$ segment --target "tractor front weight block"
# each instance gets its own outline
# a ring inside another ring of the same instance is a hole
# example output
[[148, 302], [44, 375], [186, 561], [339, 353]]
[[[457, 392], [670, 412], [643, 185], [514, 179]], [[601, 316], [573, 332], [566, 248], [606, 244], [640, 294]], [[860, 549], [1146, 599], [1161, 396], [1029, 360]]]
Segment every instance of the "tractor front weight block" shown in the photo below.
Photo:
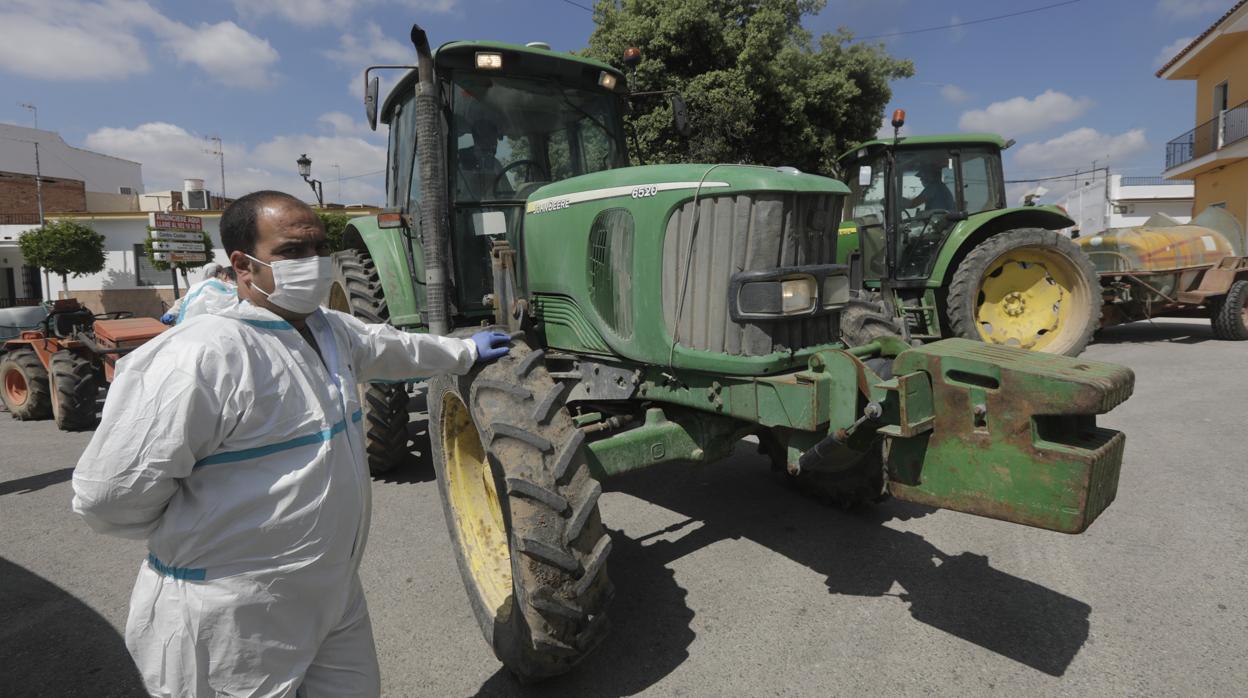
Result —
[[890, 424], [878, 429], [887, 439], [888, 490], [899, 499], [1067, 533], [1083, 532], [1115, 498], [1125, 441], [1123, 433], [1097, 426], [1095, 415], [1106, 413], [1131, 396], [1135, 377], [1130, 369], [1112, 364], [995, 346], [962, 339], [949, 339], [906, 351], [893, 364], [896, 378], [874, 385], [872, 397], [884, 405]]

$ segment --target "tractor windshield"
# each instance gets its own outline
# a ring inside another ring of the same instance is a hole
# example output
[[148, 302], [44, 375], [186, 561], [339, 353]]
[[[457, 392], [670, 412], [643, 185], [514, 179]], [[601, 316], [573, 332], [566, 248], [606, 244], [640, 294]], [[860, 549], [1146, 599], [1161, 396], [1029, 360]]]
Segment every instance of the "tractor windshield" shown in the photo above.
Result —
[[507, 77], [470, 73], [454, 77], [451, 92], [454, 181], [454, 199], [457, 204], [476, 202], [521, 202], [539, 186], [558, 180], [627, 165], [617, 96], [604, 91], [571, 88], [552, 80], [529, 77]]

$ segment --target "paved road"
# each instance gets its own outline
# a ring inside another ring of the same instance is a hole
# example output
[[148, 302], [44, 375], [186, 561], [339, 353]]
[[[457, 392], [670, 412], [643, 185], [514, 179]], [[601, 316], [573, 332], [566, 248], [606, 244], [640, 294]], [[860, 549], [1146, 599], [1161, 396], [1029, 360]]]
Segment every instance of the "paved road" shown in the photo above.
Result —
[[[1213, 341], [1204, 322], [1170, 321], [1112, 329], [1086, 356], [1129, 364], [1138, 375], [1136, 397], [1101, 421], [1130, 435], [1118, 499], [1087, 534], [1071, 537], [892, 501], [859, 516], [836, 512], [779, 488], [749, 446], [718, 466], [640, 472], [610, 483], [601, 505], [615, 543], [609, 569], [617, 588], [613, 633], [598, 652], [572, 675], [523, 690], [497, 664], [476, 631], [454, 564], [430, 470], [414, 466], [375, 484], [375, 522], [363, 567], [387, 696], [599, 696], [1024, 694], [1029, 695], [1243, 695], [1248, 673], [1248, 497], [1244, 488], [1248, 368], [1248, 345]], [[96, 536], [68, 514], [70, 468], [90, 435], [58, 433], [49, 423], [17, 423], [0, 413], [0, 658], [0, 695], [130, 695], [136, 684], [119, 635], [143, 544]]]

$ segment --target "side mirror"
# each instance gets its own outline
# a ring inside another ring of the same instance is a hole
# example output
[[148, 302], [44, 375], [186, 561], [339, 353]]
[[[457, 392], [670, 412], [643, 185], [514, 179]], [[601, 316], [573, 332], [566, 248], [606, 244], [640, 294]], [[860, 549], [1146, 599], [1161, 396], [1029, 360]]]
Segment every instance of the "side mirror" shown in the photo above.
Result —
[[671, 104], [673, 112], [673, 125], [679, 134], [686, 137], [690, 135], [691, 129], [688, 121], [687, 106], [682, 96], [676, 92], [672, 92], [670, 95]]
[[862, 187], [869, 187], [872, 180], [873, 174], [871, 166], [867, 165], [861, 165], [858, 170], [858, 185]]
[[367, 83], [364, 98], [364, 103], [367, 120], [371, 129], [376, 130], [378, 110], [379, 76], [373, 76]]

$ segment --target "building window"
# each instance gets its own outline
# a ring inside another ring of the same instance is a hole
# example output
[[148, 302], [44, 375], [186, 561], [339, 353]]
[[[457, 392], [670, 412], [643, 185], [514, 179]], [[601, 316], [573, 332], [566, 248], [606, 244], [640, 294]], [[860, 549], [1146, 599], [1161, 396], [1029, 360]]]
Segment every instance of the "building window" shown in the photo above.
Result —
[[136, 286], [155, 286], [164, 282], [158, 280], [161, 273], [156, 270], [147, 256], [144, 245], [140, 243], [133, 245], [135, 261], [135, 282]]
[[130, 187], [126, 186], [120, 186], [119, 189], [119, 194], [126, 195], [134, 195], [135, 193], [134, 189]]
[[1215, 118], [1228, 108], [1228, 83], [1224, 81], [1213, 88], [1213, 115]]

